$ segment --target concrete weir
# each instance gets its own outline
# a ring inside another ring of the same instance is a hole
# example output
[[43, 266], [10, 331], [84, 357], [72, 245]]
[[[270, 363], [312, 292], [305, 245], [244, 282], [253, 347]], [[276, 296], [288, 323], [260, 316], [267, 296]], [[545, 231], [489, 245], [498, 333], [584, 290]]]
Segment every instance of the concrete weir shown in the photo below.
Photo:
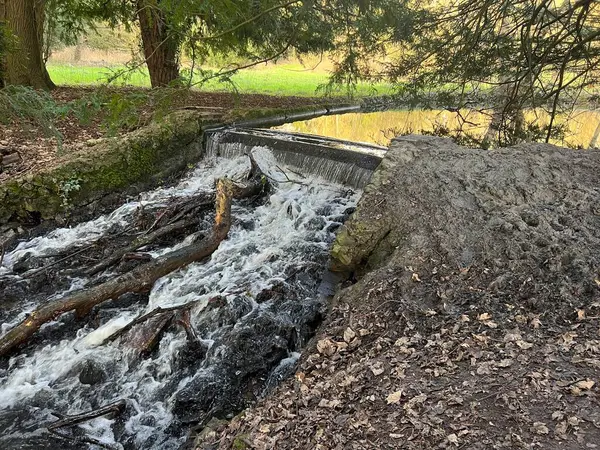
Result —
[[210, 156], [235, 157], [248, 152], [254, 147], [268, 147], [281, 163], [295, 168], [302, 173], [308, 173], [320, 176], [332, 182], [340, 183], [355, 188], [362, 188], [366, 185], [385, 154], [387, 148], [370, 144], [353, 142], [298, 133], [293, 133], [253, 128], [223, 128], [225, 129], [206, 131], [205, 152]]

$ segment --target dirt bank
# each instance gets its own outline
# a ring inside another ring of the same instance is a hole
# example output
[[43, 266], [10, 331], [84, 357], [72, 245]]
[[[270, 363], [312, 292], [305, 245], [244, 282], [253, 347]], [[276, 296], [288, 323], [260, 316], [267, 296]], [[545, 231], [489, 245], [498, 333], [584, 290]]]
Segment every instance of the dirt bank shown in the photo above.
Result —
[[459, 148], [445, 139], [409, 136], [396, 140], [368, 187], [353, 218], [344, 227], [333, 248], [334, 268], [347, 272], [355, 283], [341, 290], [334, 298], [328, 321], [302, 359], [294, 377], [287, 380], [273, 394], [226, 425], [215, 420], [196, 442], [195, 448], [273, 449], [522, 448], [565, 449], [599, 448], [600, 439], [600, 151], [573, 151], [547, 145], [533, 145], [488, 151]]

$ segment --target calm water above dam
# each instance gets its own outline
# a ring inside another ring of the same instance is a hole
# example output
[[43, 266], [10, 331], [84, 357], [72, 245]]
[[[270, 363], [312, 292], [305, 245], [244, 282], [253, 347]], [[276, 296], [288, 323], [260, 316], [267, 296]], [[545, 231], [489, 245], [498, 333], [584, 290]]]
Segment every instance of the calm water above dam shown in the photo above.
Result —
[[[293, 131], [361, 142], [367, 142], [387, 146], [392, 138], [397, 135], [427, 132], [432, 132], [440, 126], [452, 130], [457, 130], [460, 124], [456, 114], [446, 110], [398, 110], [367, 113], [353, 113], [338, 115], [325, 116], [310, 120], [284, 125], [278, 129], [289, 131]], [[581, 110], [574, 113], [568, 123], [568, 128], [563, 139], [553, 141], [554, 144], [571, 147], [588, 148], [600, 145], [600, 111]], [[480, 139], [486, 132], [490, 117], [477, 112], [469, 112], [462, 115], [469, 121], [462, 128], [471, 135]], [[534, 121], [533, 113], [529, 112], [526, 116], [527, 121]], [[539, 125], [544, 124], [544, 117], [538, 117]]]

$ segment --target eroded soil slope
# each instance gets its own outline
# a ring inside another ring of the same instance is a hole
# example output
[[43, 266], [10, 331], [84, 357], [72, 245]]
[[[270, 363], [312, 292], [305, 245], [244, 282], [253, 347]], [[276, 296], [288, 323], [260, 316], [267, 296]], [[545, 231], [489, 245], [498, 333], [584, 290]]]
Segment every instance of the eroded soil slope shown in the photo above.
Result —
[[600, 151], [573, 151], [545, 145], [534, 145], [490, 151], [463, 149], [443, 139], [410, 136], [395, 141], [365, 193], [354, 216], [339, 235], [333, 250], [336, 269], [353, 272], [354, 284], [341, 290], [335, 297], [328, 322], [304, 356], [294, 377], [286, 381], [269, 397], [227, 425], [214, 422], [195, 443], [197, 448], [317, 449], [536, 448], [600, 448]]

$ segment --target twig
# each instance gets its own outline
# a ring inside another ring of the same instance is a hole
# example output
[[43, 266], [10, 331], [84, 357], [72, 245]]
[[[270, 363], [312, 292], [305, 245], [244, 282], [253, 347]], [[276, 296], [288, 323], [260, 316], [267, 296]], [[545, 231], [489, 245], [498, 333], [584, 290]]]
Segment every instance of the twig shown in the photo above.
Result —
[[84, 442], [108, 449], [115, 449], [115, 447], [109, 444], [104, 443], [94, 438], [86, 436], [81, 437], [71, 436], [56, 431], [61, 428], [70, 427], [92, 419], [112, 413], [115, 414], [121, 413], [125, 408], [126, 404], [125, 400], [119, 400], [117, 401], [95, 410], [62, 418], [46, 427], [50, 434], [65, 440], [72, 442]]
[[99, 447], [104, 448], [110, 450], [116, 450], [122, 448], [110, 445], [100, 441], [94, 438], [86, 436], [80, 437], [76, 437], [61, 433], [54, 429], [49, 429], [48, 432], [52, 435], [59, 438], [72, 443], [83, 443], [95, 445]]
[[290, 179], [286, 172], [279, 166], [277, 164], [275, 167], [284, 175], [289, 183], [296, 183], [301, 185], [308, 186], [308, 184], [303, 182]]
[[133, 252], [143, 246], [150, 244], [159, 238], [171, 233], [184, 229], [193, 225], [197, 222], [197, 219], [193, 218], [189, 219], [185, 219], [163, 227], [149, 234], [144, 234], [136, 239], [128, 246], [114, 253], [114, 254], [85, 271], [86, 275], [91, 276], [96, 274], [120, 261], [125, 254]]
[[96, 243], [93, 243], [78, 250], [66, 256], [35, 270], [29, 271], [22, 275], [22, 278], [30, 278], [39, 274], [46, 271], [47, 269], [67, 260], [84, 252], [88, 250], [96, 245]]
[[3, 263], [5, 254], [5, 248], [4, 243], [3, 241], [0, 247], [0, 267]]
[[51, 424], [47, 427], [50, 431], [59, 428], [68, 427], [111, 413], [120, 413], [126, 406], [126, 401], [121, 399], [98, 409], [83, 413], [66, 417]]
[[184, 309], [190, 309], [198, 303], [198, 301], [194, 301], [186, 304], [166, 308], [158, 307], [151, 311], [133, 320], [126, 325], [125, 326], [103, 340], [101, 344], [102, 345], [112, 341], [116, 339], [125, 333], [129, 331], [135, 326], [146, 321], [154, 316], [162, 313]]

